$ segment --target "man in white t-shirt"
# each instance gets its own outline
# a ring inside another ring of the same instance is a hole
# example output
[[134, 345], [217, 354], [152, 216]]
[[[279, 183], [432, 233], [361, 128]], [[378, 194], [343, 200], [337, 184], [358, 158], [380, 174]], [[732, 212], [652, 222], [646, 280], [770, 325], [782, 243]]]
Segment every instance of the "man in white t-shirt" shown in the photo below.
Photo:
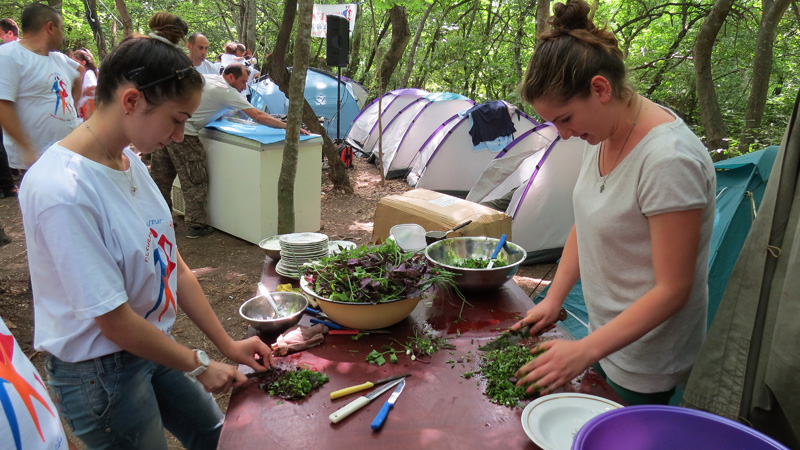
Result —
[[212, 63], [206, 59], [209, 46], [209, 41], [202, 33], [192, 33], [187, 40], [187, 47], [190, 59], [198, 72], [204, 75], [217, 75], [220, 73], [218, 68]]
[[[241, 111], [260, 124], [276, 128], [286, 129], [286, 124], [266, 113], [257, 109], [247, 102], [241, 92], [245, 89], [249, 74], [245, 65], [233, 63], [225, 68], [222, 75], [204, 75], [205, 81], [200, 105], [185, 125], [184, 140], [180, 142], [174, 142], [152, 153], [151, 174], [171, 209], [171, 190], [175, 176], [179, 176], [185, 207], [185, 218], [188, 228], [186, 238], [196, 238], [210, 234], [214, 229], [207, 224], [208, 177], [206, 167], [206, 151], [198, 136], [200, 131], [207, 125], [221, 117], [227, 110]], [[306, 130], [301, 130], [303, 134], [308, 134]]]
[[78, 125], [74, 100], [80, 97], [82, 72], [77, 62], [58, 52], [63, 42], [63, 22], [58, 12], [45, 4], [35, 3], [24, 8], [21, 18], [22, 39], [0, 46], [0, 65], [3, 69], [3, 75], [0, 79], [0, 125], [3, 129], [5, 147], [8, 153], [10, 167], [18, 169], [27, 170], [47, 148], [70, 133]]

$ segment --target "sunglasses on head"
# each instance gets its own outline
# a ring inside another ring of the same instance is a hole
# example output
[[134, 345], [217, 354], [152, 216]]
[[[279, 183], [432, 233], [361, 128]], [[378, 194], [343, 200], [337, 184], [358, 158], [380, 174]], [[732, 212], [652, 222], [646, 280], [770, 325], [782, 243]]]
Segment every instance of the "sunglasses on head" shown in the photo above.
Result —
[[[196, 69], [192, 66], [185, 68], [176, 70], [174, 73], [167, 76], [142, 85], [137, 85], [138, 90], [142, 91], [174, 78], [180, 80], [191, 74]], [[136, 83], [138, 78], [145, 72], [146, 68], [141, 66], [140, 68], [134, 69], [127, 73], [125, 78]]]

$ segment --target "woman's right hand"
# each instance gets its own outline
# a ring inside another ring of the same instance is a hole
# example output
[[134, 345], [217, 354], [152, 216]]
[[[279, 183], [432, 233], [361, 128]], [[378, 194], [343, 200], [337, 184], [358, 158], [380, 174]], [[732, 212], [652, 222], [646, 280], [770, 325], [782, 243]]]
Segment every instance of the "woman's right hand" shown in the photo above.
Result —
[[244, 383], [248, 378], [233, 366], [212, 360], [209, 365], [207, 370], [196, 378], [203, 386], [206, 391], [215, 394], [219, 394], [227, 392], [233, 386], [238, 386]]
[[561, 306], [558, 302], [550, 301], [546, 298], [527, 312], [525, 318], [511, 326], [511, 330], [518, 330], [526, 327], [530, 327], [530, 333], [532, 336], [549, 329], [553, 327], [559, 316], [561, 310]]

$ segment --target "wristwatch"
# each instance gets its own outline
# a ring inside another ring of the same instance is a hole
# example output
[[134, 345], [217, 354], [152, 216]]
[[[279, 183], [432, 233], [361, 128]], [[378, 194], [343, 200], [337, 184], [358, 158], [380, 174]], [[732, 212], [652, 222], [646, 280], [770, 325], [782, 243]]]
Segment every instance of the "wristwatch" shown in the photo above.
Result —
[[196, 377], [200, 375], [206, 371], [210, 363], [210, 359], [205, 351], [197, 349], [194, 350], [195, 360], [199, 366], [190, 372], [186, 372], [186, 376], [196, 381]]

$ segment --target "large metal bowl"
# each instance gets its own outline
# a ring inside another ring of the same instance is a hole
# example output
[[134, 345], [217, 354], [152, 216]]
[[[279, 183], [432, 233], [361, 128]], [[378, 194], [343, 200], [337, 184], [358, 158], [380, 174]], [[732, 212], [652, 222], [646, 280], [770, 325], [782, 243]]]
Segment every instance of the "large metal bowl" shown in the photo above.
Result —
[[270, 292], [279, 310], [286, 314], [279, 318], [273, 318], [275, 314], [268, 300], [265, 296], [260, 295], [250, 299], [241, 305], [239, 312], [242, 317], [254, 328], [260, 332], [271, 333], [280, 333], [290, 328], [299, 322], [305, 309], [308, 305], [308, 299], [302, 293], [296, 292], [283, 291], [281, 292]]
[[303, 291], [317, 299], [321, 310], [333, 321], [341, 325], [349, 328], [370, 330], [384, 328], [395, 324], [408, 317], [418, 304], [421, 298], [410, 298], [375, 304], [359, 302], [360, 303], [334, 301], [317, 294], [303, 276], [300, 281], [300, 285]]
[[501, 286], [516, 273], [520, 264], [525, 260], [527, 255], [524, 249], [518, 245], [508, 241], [506, 246], [512, 251], [510, 252], [504, 247], [498, 255], [498, 260], [505, 260], [507, 265], [490, 269], [470, 268], [457, 267], [459, 262], [471, 258], [489, 260], [500, 239], [485, 237], [456, 237], [435, 242], [426, 248], [425, 255], [427, 259], [437, 265], [457, 274], [455, 281], [459, 289], [469, 291], [486, 291], [496, 289]]

